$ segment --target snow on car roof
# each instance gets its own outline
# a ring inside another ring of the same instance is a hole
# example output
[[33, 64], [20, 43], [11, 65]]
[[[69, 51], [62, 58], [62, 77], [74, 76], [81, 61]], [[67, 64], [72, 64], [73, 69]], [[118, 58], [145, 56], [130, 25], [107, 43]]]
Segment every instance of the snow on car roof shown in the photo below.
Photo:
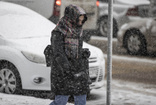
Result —
[[49, 35], [51, 34], [51, 30], [55, 27], [55, 24], [54, 24], [39, 14], [27, 8], [16, 4], [3, 2], [0, 2], [0, 32], [3, 37], [12, 38], [17, 38], [32, 37]]
[[149, 4], [150, 4], [150, 1], [148, 0], [116, 0], [116, 2], [124, 4], [136, 5]]

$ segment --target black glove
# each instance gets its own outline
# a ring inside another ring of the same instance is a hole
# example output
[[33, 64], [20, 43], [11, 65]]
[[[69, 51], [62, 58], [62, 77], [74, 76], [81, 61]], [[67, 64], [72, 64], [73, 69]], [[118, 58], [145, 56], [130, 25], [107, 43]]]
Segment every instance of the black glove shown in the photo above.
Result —
[[90, 52], [88, 48], [84, 48], [83, 50], [82, 48], [82, 57], [87, 58], [91, 57], [90, 56]]

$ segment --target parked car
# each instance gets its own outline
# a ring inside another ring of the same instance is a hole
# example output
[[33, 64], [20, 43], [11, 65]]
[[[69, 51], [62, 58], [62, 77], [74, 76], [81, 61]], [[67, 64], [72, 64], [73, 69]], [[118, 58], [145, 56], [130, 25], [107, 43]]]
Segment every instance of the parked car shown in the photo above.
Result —
[[[5, 1], [11, 2], [25, 6], [37, 12], [50, 20], [55, 23], [59, 22], [58, 21], [63, 15], [65, 7], [70, 4], [74, 4], [80, 6], [86, 11], [88, 16], [88, 20], [84, 26], [85, 32], [89, 32], [93, 33], [93, 32], [98, 35], [107, 36], [107, 32], [108, 12], [108, 0], [21, 0], [23, 1], [15, 0], [2, 0]], [[113, 36], [116, 37], [117, 37], [117, 33], [120, 26], [129, 21], [132, 20], [136, 19], [136, 17], [145, 16], [144, 14], [148, 13], [147, 12], [147, 7], [149, 7], [149, 0], [113, 0], [113, 5], [114, 9], [113, 14], [113, 24], [114, 22], [113, 29]], [[88, 35], [86, 35], [86, 40], [87, 42], [90, 38], [90, 36]]]
[[[125, 23], [129, 22], [138, 18], [139, 17], [143, 17], [140, 15], [144, 14], [140, 11], [143, 11], [144, 8], [141, 8], [145, 6], [143, 5], [148, 5], [150, 4], [149, 0], [113, 0], [113, 36], [116, 37], [117, 37], [117, 33], [120, 27]], [[99, 10], [98, 23], [97, 27], [98, 25], [98, 30], [100, 34], [106, 37], [107, 35], [107, 31], [108, 31], [107, 27], [108, 21], [108, 1], [110, 0], [99, 0]]]
[[[11, 93], [16, 93], [23, 89], [28, 90], [39, 90], [50, 91], [51, 89], [51, 72], [50, 67], [46, 67], [44, 53], [43, 55], [44, 49], [50, 42], [51, 31], [53, 30], [56, 25], [44, 17], [33, 11], [25, 7], [16, 4], [4, 2], [0, 1], [0, 92]], [[91, 51], [91, 55], [89, 59], [89, 69], [90, 77], [92, 81], [92, 84], [90, 85], [90, 89], [96, 89], [101, 87], [104, 85], [105, 65], [105, 60], [103, 54], [103, 52], [98, 48], [94, 46], [88, 44], [84, 42], [83, 47], [83, 48], [87, 48]]]
[[154, 18], [142, 18], [142, 19], [128, 23], [124, 24], [121, 28], [118, 33], [118, 45], [121, 51], [122, 47], [123, 48], [130, 54], [135, 55], [142, 54], [146, 54], [148, 52], [156, 52], [156, 18], [152, 19]]
[[37, 12], [45, 17], [51, 21], [56, 24], [62, 16], [61, 14], [64, 14], [64, 11], [65, 7], [69, 5], [70, 4], [75, 4], [82, 7], [87, 12], [88, 20], [83, 27], [85, 30], [84, 35], [85, 33], [85, 41], [88, 41], [90, 38], [90, 34], [87, 34], [88, 32], [93, 31], [97, 29], [96, 27], [98, 15], [98, 5], [97, 0], [83, 0], [83, 2], [78, 0], [74, 1], [75, 0], [21, 0], [23, 1], [15, 0], [2, 0], [5, 1], [10, 2], [22, 5], [27, 7]]
[[54, 7], [55, 0], [0, 0], [1, 1], [9, 2], [21, 5], [26, 7], [40, 14], [48, 19], [53, 15]]

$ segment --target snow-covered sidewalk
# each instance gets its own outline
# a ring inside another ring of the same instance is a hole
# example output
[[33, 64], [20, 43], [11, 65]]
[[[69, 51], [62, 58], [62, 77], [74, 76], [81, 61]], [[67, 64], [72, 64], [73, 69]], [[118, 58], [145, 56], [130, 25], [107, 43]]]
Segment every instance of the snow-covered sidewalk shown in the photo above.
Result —
[[[0, 105], [48, 105], [53, 101], [49, 99], [35, 98], [37, 97], [28, 96], [16, 95], [6, 94], [0, 93]], [[69, 103], [68, 103], [67, 105], [74, 105]]]
[[[111, 92], [112, 98], [112, 105], [155, 105], [156, 103], [156, 85], [153, 85], [138, 83], [131, 82], [119, 80], [113, 80], [112, 83], [112, 94]], [[16, 95], [6, 94], [0, 93], [0, 105], [49, 105], [49, 103], [53, 100], [48, 99], [36, 98], [37, 97], [28, 96]], [[87, 100], [87, 105], [106, 105], [106, 84], [104, 87], [96, 90], [92, 90], [91, 93], [90, 99]], [[72, 103], [68, 103], [67, 105], [73, 105]]]
[[[112, 105], [156, 105], [156, 85], [147, 84], [131, 82], [127, 81], [119, 80], [113, 80], [112, 83], [112, 88], [111, 97]], [[97, 90], [93, 90], [91, 93], [91, 97], [95, 97], [91, 100], [87, 101], [87, 105], [106, 105], [106, 86], [105, 86], [102, 88]]]

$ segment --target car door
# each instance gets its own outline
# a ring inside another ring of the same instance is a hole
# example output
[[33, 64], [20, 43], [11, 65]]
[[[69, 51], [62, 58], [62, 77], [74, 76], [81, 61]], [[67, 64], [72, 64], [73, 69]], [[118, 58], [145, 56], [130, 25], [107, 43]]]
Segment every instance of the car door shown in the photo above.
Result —
[[4, 1], [13, 3], [22, 5], [31, 9], [42, 15], [47, 18], [49, 18], [52, 14], [53, 8], [54, 0], [2, 0]]
[[85, 10], [87, 14], [88, 19], [86, 23], [84, 24], [83, 28], [86, 29], [96, 29], [97, 20], [98, 12], [97, 13], [98, 9], [96, 4], [96, 0], [62, 0], [61, 6], [60, 19], [64, 14], [65, 7], [71, 4], [73, 4], [79, 6]]

